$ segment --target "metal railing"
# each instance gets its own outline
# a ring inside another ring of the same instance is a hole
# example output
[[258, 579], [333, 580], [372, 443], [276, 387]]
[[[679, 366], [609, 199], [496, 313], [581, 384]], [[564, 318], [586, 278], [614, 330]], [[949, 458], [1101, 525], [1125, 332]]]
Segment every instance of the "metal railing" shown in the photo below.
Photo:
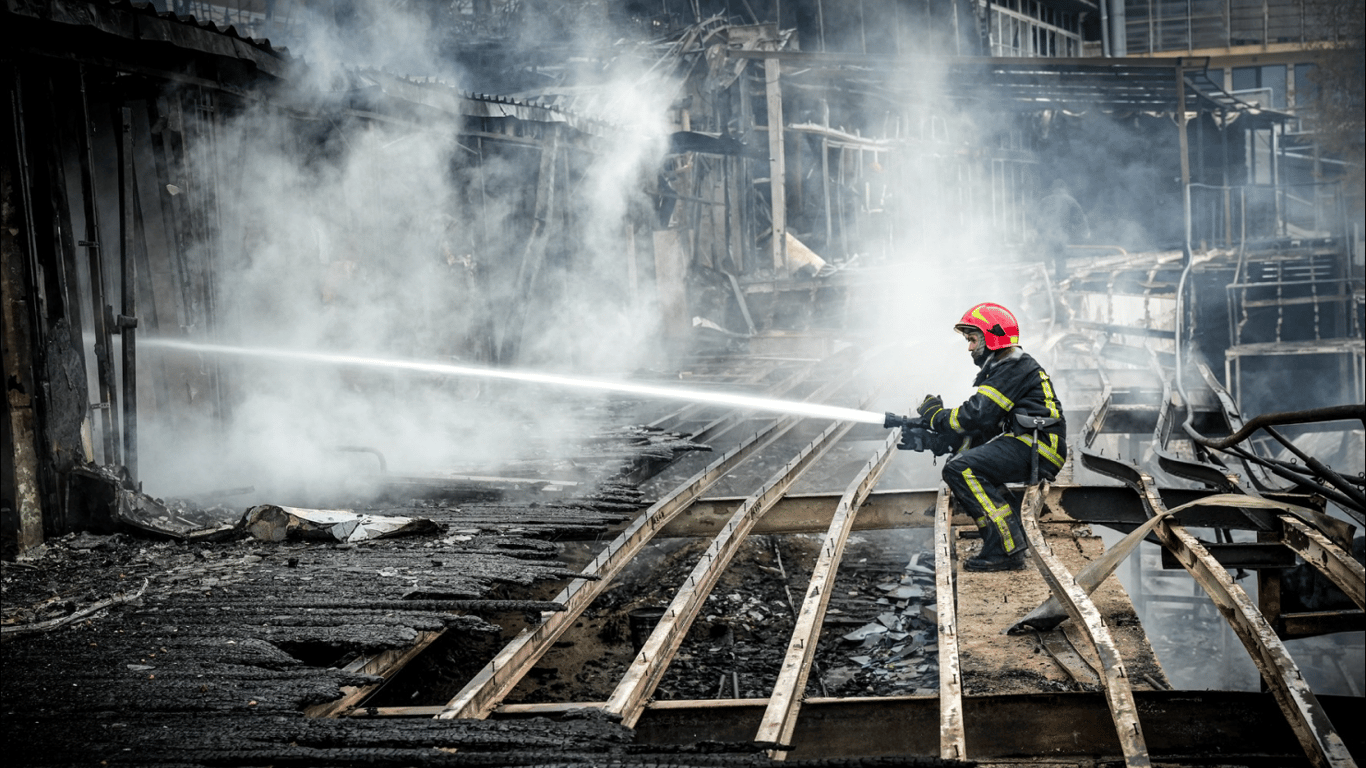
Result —
[[1195, 244], [1211, 247], [1243, 247], [1250, 242], [1279, 239], [1345, 238], [1347, 234], [1343, 189], [1340, 181], [1290, 184], [1253, 184], [1234, 186], [1222, 186], [1191, 183], [1192, 240]]

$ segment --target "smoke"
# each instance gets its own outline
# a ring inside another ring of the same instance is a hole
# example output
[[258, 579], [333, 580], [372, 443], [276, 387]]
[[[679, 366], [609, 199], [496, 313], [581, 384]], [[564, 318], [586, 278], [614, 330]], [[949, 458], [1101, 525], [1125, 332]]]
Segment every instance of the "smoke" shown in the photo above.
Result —
[[[661, 351], [648, 230], [631, 228], [651, 206], [643, 191], [662, 166], [679, 86], [647, 57], [570, 57], [563, 70], [538, 72], [548, 85], [535, 90], [601, 127], [579, 131], [532, 120], [521, 126], [537, 143], [461, 133], [462, 118], [449, 110], [461, 89], [480, 91], [487, 77], [515, 79], [510, 73], [467, 74], [442, 51], [441, 19], [394, 4], [340, 3], [300, 26], [309, 35], [289, 45], [308, 65], [294, 93], [228, 117], [218, 129], [218, 154], [201, 171], [225, 180], [213, 202], [219, 227], [199, 258], [221, 264], [214, 298], [221, 323], [202, 340], [240, 345], [550, 369], [585, 375], [621, 375], [659, 362]], [[791, 70], [785, 77], [789, 123], [828, 124], [854, 141], [835, 141], [830, 183], [836, 201], [829, 239], [817, 195], [799, 194], [789, 230], [828, 262], [850, 269], [851, 296], [841, 332], [884, 357], [878, 377], [889, 383], [871, 408], [905, 413], [929, 392], [956, 403], [968, 398], [976, 370], [952, 324], [981, 300], [1006, 304], [1020, 317], [1026, 351], [1043, 344], [1054, 305], [1036, 291], [1039, 255], [1031, 251], [1028, 212], [1038, 172], [1025, 157], [1040, 128], [1014, 113], [963, 99], [940, 52], [929, 43], [906, 54], [890, 81], [851, 70], [845, 88]], [[517, 387], [235, 361], [217, 383], [189, 376], [192, 402], [217, 398], [227, 426], [205, 431], [195, 417], [158, 418], [149, 411], [142, 431], [144, 479], [157, 492], [262, 484], [261, 477], [317, 478], [324, 468], [347, 467], [365, 455], [336, 456], [337, 445], [371, 447], [387, 457], [391, 468], [485, 466], [527, 456], [567, 455], [569, 436], [592, 431], [579, 420], [594, 412], [598, 401]], [[521, 18], [518, 45], [605, 50], [606, 25], [589, 23], [594, 3], [569, 27], [588, 36], [570, 41], [556, 24], [537, 40], [535, 19]], [[148, 375], [211, 364], [168, 355], [148, 362]], [[787, 131], [795, 155], [823, 146], [815, 134]], [[417, 85], [359, 67], [444, 80]], [[558, 143], [554, 162], [542, 163], [540, 148]]]
[[[652, 297], [623, 280], [632, 245], [627, 213], [641, 204], [643, 170], [658, 166], [664, 151], [671, 88], [666, 80], [628, 65], [598, 71], [593, 92], [580, 97], [576, 112], [615, 123], [590, 153], [570, 145], [570, 132], [550, 122], [529, 129], [562, 132], [554, 162], [543, 164], [537, 145], [461, 134], [461, 116], [408, 102], [392, 77], [357, 68], [441, 78], [443, 84], [423, 84], [434, 103], [457, 102], [460, 90], [479, 86], [444, 56], [431, 18], [393, 5], [349, 4], [300, 25], [307, 35], [290, 46], [308, 65], [294, 92], [227, 117], [217, 130], [218, 158], [201, 152], [199, 173], [218, 179], [218, 231], [190, 257], [217, 263], [215, 300], [218, 325], [201, 340], [250, 346], [482, 365], [501, 362], [588, 375], [620, 374], [650, 363], [655, 353]], [[600, 396], [408, 373], [381, 373], [273, 360], [215, 360], [150, 350], [143, 355], [144, 380], [191, 368], [201, 372], [220, 365], [220, 380], [196, 374], [189, 411], [144, 410], [140, 435], [142, 479], [149, 492], [170, 496], [248, 485], [282, 503], [310, 503], [320, 490], [364, 490], [355, 479], [375, 473], [377, 452], [393, 474], [492, 470], [520, 458], [550, 459], [572, 453], [571, 437], [593, 434]], [[555, 175], [548, 220], [532, 226], [542, 172]], [[313, 106], [300, 112], [278, 108], [282, 102]]]

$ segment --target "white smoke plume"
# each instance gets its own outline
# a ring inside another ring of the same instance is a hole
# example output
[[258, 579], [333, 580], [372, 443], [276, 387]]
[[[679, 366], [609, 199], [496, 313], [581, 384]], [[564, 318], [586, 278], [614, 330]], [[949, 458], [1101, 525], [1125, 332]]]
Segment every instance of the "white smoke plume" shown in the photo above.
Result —
[[[200, 341], [484, 366], [498, 362], [496, 321], [525, 315], [516, 364], [583, 375], [623, 375], [653, 359], [653, 312], [648, 291], [631, 295], [623, 283], [630, 236], [628, 211], [640, 204], [643, 179], [663, 158], [670, 93], [667, 78], [625, 68], [600, 75], [594, 91], [612, 96], [611, 103], [589, 99], [582, 106], [602, 109], [616, 124], [594, 154], [570, 147], [567, 129], [556, 161], [557, 185], [544, 260], [527, 303], [518, 292], [536, 192], [539, 152], [535, 146], [463, 135], [460, 116], [406, 105], [384, 93], [384, 75], [364, 89], [341, 90], [368, 81], [359, 66], [444, 81], [421, 86], [451, 97], [480, 85], [440, 55], [438, 35], [422, 17], [360, 3], [344, 32], [322, 18], [302, 26], [310, 35], [293, 47], [310, 68], [287, 101], [318, 106], [302, 115], [264, 103], [226, 119], [219, 129], [217, 164], [202, 171], [218, 175], [220, 228], [202, 255], [221, 254], [215, 297], [220, 325]], [[215, 427], [207, 409], [190, 415], [145, 413], [140, 437], [142, 478], [149, 493], [168, 496], [250, 485], [284, 503], [307, 503], [317, 489], [333, 489], [377, 468], [374, 454], [338, 449], [361, 446], [384, 455], [391, 473], [493, 472], [506, 461], [557, 456], [571, 435], [591, 434], [599, 397], [429, 375], [239, 359], [224, 362], [225, 422]], [[208, 363], [148, 349], [142, 361], [150, 377], [162, 360], [201, 368]], [[391, 120], [364, 115], [368, 98], [397, 107]]]

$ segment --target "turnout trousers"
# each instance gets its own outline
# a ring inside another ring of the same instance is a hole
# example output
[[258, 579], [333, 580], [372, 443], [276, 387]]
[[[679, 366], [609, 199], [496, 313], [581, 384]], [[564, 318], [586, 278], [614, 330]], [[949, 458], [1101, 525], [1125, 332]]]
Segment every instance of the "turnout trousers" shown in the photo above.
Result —
[[[1019, 517], [1007, 501], [1005, 483], [1027, 483], [1030, 477], [1031, 457], [1034, 451], [1032, 444], [1013, 435], [1005, 434], [955, 456], [945, 463], [942, 475], [958, 506], [974, 519], [983, 537], [982, 557], [998, 557], [1011, 555], [1028, 547]], [[1040, 479], [1052, 480], [1060, 469], [1041, 455], [1039, 465]]]

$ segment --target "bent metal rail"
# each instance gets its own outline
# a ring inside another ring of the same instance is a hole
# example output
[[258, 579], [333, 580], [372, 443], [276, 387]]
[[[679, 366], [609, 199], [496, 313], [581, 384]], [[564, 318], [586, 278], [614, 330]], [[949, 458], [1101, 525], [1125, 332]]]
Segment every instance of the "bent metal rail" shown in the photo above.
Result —
[[[1109, 384], [1102, 371], [1103, 392], [1083, 432], [1083, 440], [1078, 449], [1083, 465], [1097, 472], [1121, 480], [1138, 494], [1150, 517], [1163, 517], [1154, 530], [1162, 546], [1171, 551], [1212, 600], [1249, 653], [1311, 763], [1316, 766], [1356, 766], [1345, 745], [1275, 631], [1255, 603], [1193, 534], [1171, 519], [1151, 477], [1135, 466], [1102, 456], [1091, 447], [1110, 399]], [[1239, 485], [1236, 477], [1223, 467], [1175, 455], [1166, 445], [1174, 422], [1172, 382], [1155, 362], [1154, 369], [1163, 376], [1163, 400], [1153, 438], [1153, 448], [1163, 469], [1176, 475], [1194, 479], [1231, 493], [1249, 495], [1249, 506], [1264, 500]], [[1296, 510], [1308, 522], [1317, 523], [1336, 533], [1341, 529], [1320, 512], [1302, 509]], [[1279, 516], [1303, 523], [1288, 513]]]

